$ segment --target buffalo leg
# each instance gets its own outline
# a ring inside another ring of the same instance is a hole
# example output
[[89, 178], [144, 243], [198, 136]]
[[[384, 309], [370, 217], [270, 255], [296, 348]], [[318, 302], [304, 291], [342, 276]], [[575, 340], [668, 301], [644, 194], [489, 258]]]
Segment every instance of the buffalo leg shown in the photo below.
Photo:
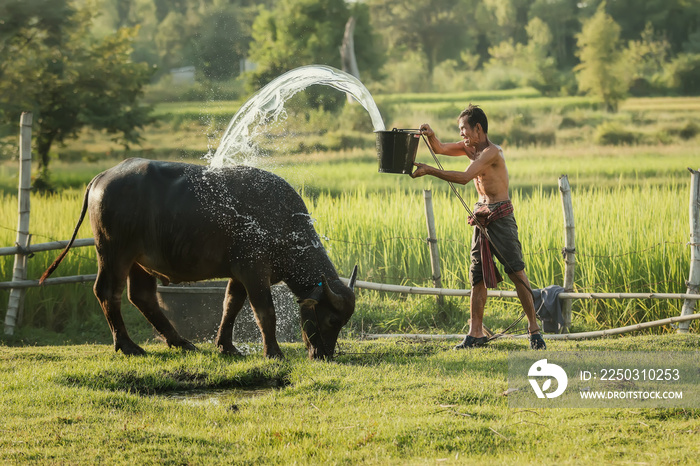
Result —
[[164, 337], [169, 347], [178, 347], [187, 350], [196, 350], [196, 347], [190, 342], [182, 337], [172, 325], [160, 308], [156, 297], [157, 283], [156, 278], [147, 273], [141, 266], [135, 263], [130, 270], [128, 280], [128, 295], [129, 299], [139, 310], [159, 333]]
[[243, 306], [247, 295], [245, 288], [241, 283], [234, 279], [230, 279], [228, 285], [224, 302], [222, 319], [215, 342], [216, 345], [223, 354], [234, 355], [241, 355], [240, 351], [233, 345], [233, 329], [236, 318]]
[[251, 293], [248, 287], [249, 298], [258, 326], [261, 331], [265, 356], [271, 358], [283, 358], [283, 355], [276, 339], [276, 317], [271, 293], [269, 287], [261, 287], [257, 288], [255, 293]]
[[125, 286], [126, 281], [127, 267], [117, 267], [107, 266], [100, 260], [98, 260], [98, 272], [94, 287], [94, 292], [103, 310], [113, 336], [115, 352], [120, 350], [126, 355], [144, 355], [145, 351], [138, 345], [131, 340], [126, 329], [121, 312], [121, 296]]

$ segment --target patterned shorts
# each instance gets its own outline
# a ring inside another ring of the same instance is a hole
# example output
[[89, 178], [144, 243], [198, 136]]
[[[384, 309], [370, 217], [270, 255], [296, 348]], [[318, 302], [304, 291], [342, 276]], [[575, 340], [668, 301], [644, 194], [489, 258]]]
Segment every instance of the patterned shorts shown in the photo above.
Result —
[[[524, 270], [525, 264], [523, 259], [522, 248], [521, 244], [518, 238], [518, 229], [514, 214], [509, 215], [494, 221], [488, 225], [487, 230], [492, 242], [491, 249], [492, 253], [504, 267], [505, 273], [510, 274]], [[482, 265], [480, 249], [481, 241], [481, 236], [478, 228], [474, 227], [472, 242], [471, 255], [470, 280], [472, 287], [483, 280]], [[492, 211], [498, 207], [501, 203], [488, 204], [489, 209]], [[475, 210], [484, 205], [478, 202], [475, 206]]]

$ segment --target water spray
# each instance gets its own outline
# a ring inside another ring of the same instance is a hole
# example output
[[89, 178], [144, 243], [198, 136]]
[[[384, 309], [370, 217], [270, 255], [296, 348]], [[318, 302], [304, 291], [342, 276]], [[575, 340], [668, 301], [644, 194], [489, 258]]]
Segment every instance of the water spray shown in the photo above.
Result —
[[324, 65], [309, 65], [293, 69], [279, 76], [263, 87], [244, 104], [233, 117], [226, 130], [215, 153], [206, 156], [211, 167], [218, 168], [229, 165], [252, 163], [259, 155], [255, 140], [260, 132], [260, 127], [276, 120], [285, 113], [284, 104], [294, 95], [312, 85], [325, 85], [349, 94], [366, 109], [370, 116], [374, 129], [379, 131], [384, 130], [384, 124], [379, 111], [369, 91], [356, 77], [335, 68]]

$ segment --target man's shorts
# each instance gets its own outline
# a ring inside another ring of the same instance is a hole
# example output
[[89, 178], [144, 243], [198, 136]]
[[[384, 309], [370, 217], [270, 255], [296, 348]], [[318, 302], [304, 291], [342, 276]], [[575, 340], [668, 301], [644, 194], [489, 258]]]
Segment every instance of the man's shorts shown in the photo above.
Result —
[[[492, 242], [491, 248], [491, 252], [504, 266], [504, 270], [508, 274], [524, 270], [525, 266], [522, 253], [522, 248], [518, 236], [518, 229], [514, 214], [509, 215], [494, 221], [488, 225], [487, 230]], [[470, 277], [472, 287], [483, 280], [482, 266], [480, 249], [481, 241], [480, 229], [475, 226], [472, 240], [471, 257]], [[500, 203], [488, 204], [489, 209], [492, 211], [498, 207]], [[474, 211], [485, 204], [477, 203]], [[503, 256], [496, 252], [497, 249]]]

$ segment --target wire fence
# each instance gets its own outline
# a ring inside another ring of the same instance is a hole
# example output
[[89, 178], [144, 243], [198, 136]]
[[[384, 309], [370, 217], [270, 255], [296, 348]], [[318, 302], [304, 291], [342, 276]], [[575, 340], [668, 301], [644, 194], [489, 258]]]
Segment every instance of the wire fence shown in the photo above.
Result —
[[[598, 282], [583, 284], [585, 277], [579, 277], [575, 288], [577, 296], [582, 298], [584, 293], [590, 292], [589, 298], [597, 299], [614, 298], [633, 298], [632, 293], [637, 292], [647, 293], [649, 298], [674, 299], [673, 295], [656, 292], [662, 288], [680, 291], [684, 285], [683, 280], [658, 280], [651, 282], [636, 282], [632, 288], [629, 283], [614, 283]], [[408, 287], [399, 286], [395, 288], [380, 283], [425, 284], [434, 281], [427, 267], [425, 275], [415, 276], [390, 276], [386, 274], [374, 277], [371, 272], [363, 277], [366, 282], [358, 287], [370, 290], [404, 294], [413, 294], [414, 287], [407, 293]], [[678, 241], [660, 241], [637, 250], [628, 250], [611, 254], [592, 254], [580, 249], [576, 251], [576, 258], [594, 260], [613, 260], [634, 255], [643, 256], [659, 248], [684, 249], [693, 245]], [[370, 250], [381, 250], [389, 243], [400, 242], [412, 244], [428, 249], [429, 239], [417, 236], [392, 236], [376, 241], [354, 241], [333, 238], [326, 235], [320, 235], [322, 240], [330, 244], [334, 243], [358, 246]], [[95, 275], [76, 275], [76, 276], [56, 278], [54, 284], [77, 283], [86, 294], [91, 294], [91, 282], [95, 280]], [[89, 254], [79, 252], [82, 246], [92, 245], [92, 237], [76, 241], [76, 248], [71, 250], [71, 256], [81, 262], [96, 264], [95, 253]], [[537, 250], [524, 252], [525, 257], [551, 256], [551, 262], [559, 261], [564, 251], [560, 248], [550, 247]], [[494, 291], [493, 297], [505, 298], [504, 303], [508, 304], [513, 298], [515, 286], [505, 281], [501, 286], [502, 291]], [[461, 291], [445, 289], [435, 293], [424, 287], [416, 294], [438, 294], [438, 296], [470, 296]], [[462, 250], [467, 258], [472, 245], [464, 241], [447, 238], [438, 240], [442, 243], [449, 243]], [[47, 241], [46, 245], [68, 242], [41, 231], [32, 235]], [[451, 285], [463, 289], [467, 294], [471, 283], [456, 276], [451, 276]], [[36, 280], [26, 280], [26, 283], [17, 283], [21, 288], [36, 286]], [[0, 229], [15, 233], [15, 229], [1, 224]], [[11, 283], [5, 282], [0, 288], [9, 288]], [[42, 247], [39, 244], [29, 245], [29, 249]], [[621, 291], [616, 296], [612, 292]], [[659, 304], [652, 304], [650, 309]], [[604, 289], [607, 292], [596, 292]], [[35, 254], [31, 253], [27, 257], [31, 257]], [[16, 249], [11, 247], [2, 249]]]
[[[582, 259], [612, 259], [644, 254], [661, 247], [671, 246], [682, 247], [690, 247], [694, 244], [674, 241], [661, 241], [643, 249], [605, 255], [601, 254], [590, 254], [577, 248], [576, 257]], [[351, 241], [332, 238], [325, 235], [320, 235], [322, 240], [332, 243], [350, 244], [367, 248], [375, 248], [378, 252], [381, 247], [388, 243], [398, 241], [410, 241], [427, 245], [429, 241], [425, 237], [407, 236], [395, 236], [386, 238], [380, 241], [368, 242]], [[397, 283], [429, 283], [433, 278], [427, 270], [426, 275], [416, 276], [393, 276], [385, 274], [365, 277], [370, 281], [379, 278]], [[623, 290], [628, 285], [619, 283], [601, 282], [583, 284], [579, 282], [576, 288], [581, 291], [592, 291], [603, 288], [610, 290]], [[673, 285], [680, 288], [685, 284], [683, 280], [659, 280], [659, 281], [637, 284], [634, 291], [657, 289], [659, 285]], [[534, 251], [523, 251], [523, 257], [538, 256], [549, 254], [556, 255], [563, 255], [563, 248], [552, 247]], [[438, 240], [442, 242], [455, 244], [464, 249], [465, 253], [471, 249], [471, 244], [463, 241], [448, 238]], [[67, 242], [47, 233], [31, 233], [32, 238], [40, 238], [50, 242]], [[81, 254], [78, 247], [71, 250], [71, 255], [86, 261], [94, 260], [94, 255]], [[454, 281], [465, 286], [470, 286], [469, 282], [458, 277], [451, 277]], [[0, 229], [16, 233], [16, 227], [10, 227], [0, 224]], [[513, 285], [507, 284], [502, 285], [514, 289]], [[35, 253], [30, 253], [28, 257], [32, 257]]]
[[[661, 247], [673, 246], [678, 247], [689, 247], [693, 244], [674, 241], [661, 241], [643, 249], [605, 255], [601, 254], [590, 254], [577, 248], [575, 256], [579, 259], [612, 259], [644, 254]], [[396, 236], [373, 242], [361, 242], [335, 239], [322, 235], [322, 239], [328, 242], [335, 242], [370, 248], [379, 248], [387, 243], [394, 241], [413, 241], [427, 245], [429, 242], [428, 238], [404, 236]], [[367, 277], [368, 279], [379, 278], [397, 283], [427, 283], [432, 281], [432, 275], [412, 276], [393, 276], [385, 274], [375, 277]], [[577, 289], [581, 291], [592, 291], [603, 288], [610, 290], [624, 290], [628, 284], [605, 282], [595, 282], [587, 284], [577, 283]], [[673, 285], [680, 288], [685, 284], [684, 280], [658, 280], [658, 281], [636, 284], [634, 291], [657, 289], [659, 285]], [[538, 256], [549, 254], [563, 256], [564, 252], [563, 248], [552, 247], [533, 251], [523, 251], [523, 257]], [[465, 253], [471, 250], [471, 244], [463, 241], [452, 239], [439, 239], [439, 242], [456, 244], [464, 249]], [[465, 286], [470, 286], [468, 281], [453, 276], [453, 280]], [[515, 289], [511, 284], [505, 284], [505, 286]]]

